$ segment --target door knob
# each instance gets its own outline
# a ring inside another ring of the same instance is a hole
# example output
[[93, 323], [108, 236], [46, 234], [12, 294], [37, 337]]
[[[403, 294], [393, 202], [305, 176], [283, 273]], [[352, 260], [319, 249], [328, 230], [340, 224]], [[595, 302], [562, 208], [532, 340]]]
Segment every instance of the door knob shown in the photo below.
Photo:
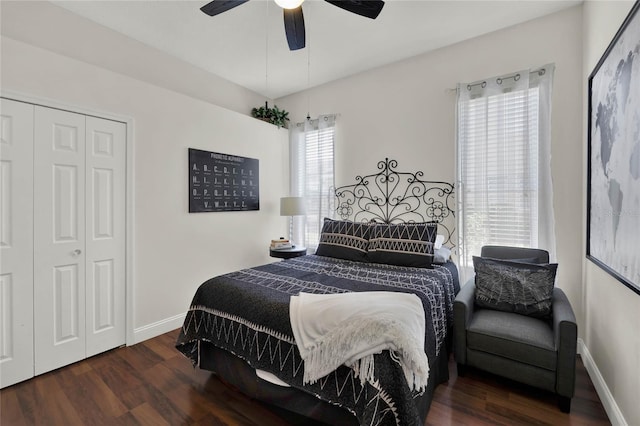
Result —
[[76, 249], [72, 252], [72, 256], [74, 257], [78, 257], [82, 252], [80, 249]]

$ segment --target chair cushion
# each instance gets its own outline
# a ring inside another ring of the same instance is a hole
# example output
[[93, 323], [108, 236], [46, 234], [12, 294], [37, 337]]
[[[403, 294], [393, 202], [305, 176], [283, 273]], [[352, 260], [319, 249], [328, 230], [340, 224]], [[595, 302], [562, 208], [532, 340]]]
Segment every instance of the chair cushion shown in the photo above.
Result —
[[555, 371], [557, 357], [552, 326], [548, 321], [518, 314], [488, 309], [477, 309], [474, 314], [467, 333], [467, 346], [471, 349], [492, 354], [549, 370]]
[[518, 261], [485, 258], [473, 257], [476, 289], [475, 301], [478, 306], [504, 311], [511, 312], [543, 318], [548, 318], [551, 314], [552, 295], [555, 279], [557, 264], [531, 264]]

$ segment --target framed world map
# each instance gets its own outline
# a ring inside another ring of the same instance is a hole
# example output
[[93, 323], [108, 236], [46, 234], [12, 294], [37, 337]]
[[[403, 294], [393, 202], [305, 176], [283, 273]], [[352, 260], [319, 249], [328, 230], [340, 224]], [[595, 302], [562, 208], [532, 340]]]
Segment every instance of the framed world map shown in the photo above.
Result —
[[589, 77], [587, 222], [587, 257], [634, 291], [640, 295], [640, 12], [640, 1], [637, 1], [593, 71]]

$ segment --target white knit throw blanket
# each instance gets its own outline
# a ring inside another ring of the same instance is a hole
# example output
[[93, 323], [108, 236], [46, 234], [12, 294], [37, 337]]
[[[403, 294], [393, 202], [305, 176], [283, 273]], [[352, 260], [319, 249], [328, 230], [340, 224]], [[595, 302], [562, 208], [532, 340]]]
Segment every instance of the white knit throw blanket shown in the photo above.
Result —
[[304, 363], [303, 383], [313, 383], [325, 376], [343, 364], [352, 368], [363, 384], [365, 381], [374, 382], [374, 368], [373, 355], [387, 349], [391, 351], [392, 357], [400, 363], [410, 388], [420, 391], [427, 386], [429, 367], [427, 356], [424, 350], [425, 330], [425, 315], [421, 300], [414, 294], [394, 292], [355, 292], [338, 294], [317, 294], [301, 293], [290, 298], [290, 319], [296, 343]]

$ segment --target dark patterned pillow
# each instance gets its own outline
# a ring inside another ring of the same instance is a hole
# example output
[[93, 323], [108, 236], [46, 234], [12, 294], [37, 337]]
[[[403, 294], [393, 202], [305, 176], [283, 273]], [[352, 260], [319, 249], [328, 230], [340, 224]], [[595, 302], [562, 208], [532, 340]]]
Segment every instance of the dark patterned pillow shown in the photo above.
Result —
[[434, 244], [437, 233], [437, 223], [424, 223], [388, 224], [374, 224], [368, 248], [368, 255], [371, 262], [414, 267], [431, 268], [434, 255]]
[[336, 220], [325, 218], [321, 233], [320, 240], [316, 253], [318, 255], [356, 261], [367, 261], [367, 249], [372, 225], [369, 223], [364, 223], [348, 221]]
[[520, 261], [473, 257], [476, 290], [475, 295], [475, 302], [477, 306], [503, 311], [511, 312], [541, 318], [548, 318], [551, 314], [552, 296], [557, 268], [557, 264], [542, 264], [524, 263]]

